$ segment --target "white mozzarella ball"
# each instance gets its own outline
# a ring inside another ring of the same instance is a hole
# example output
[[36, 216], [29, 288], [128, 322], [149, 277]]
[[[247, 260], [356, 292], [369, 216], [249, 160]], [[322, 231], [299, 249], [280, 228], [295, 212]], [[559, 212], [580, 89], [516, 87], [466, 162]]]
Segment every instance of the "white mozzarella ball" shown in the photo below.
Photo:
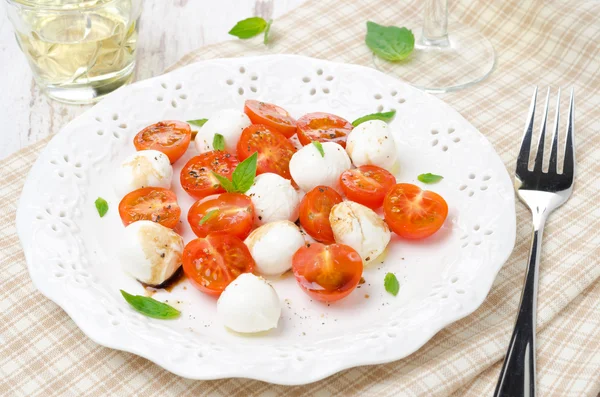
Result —
[[250, 273], [243, 273], [227, 286], [220, 296], [217, 303], [217, 314], [221, 322], [228, 328], [234, 331], [242, 333], [251, 333], [265, 331], [276, 327], [281, 314], [281, 304], [278, 295], [272, 286], [265, 280]]
[[224, 109], [213, 114], [203, 126], [199, 129], [194, 141], [197, 150], [201, 153], [208, 152], [214, 150], [213, 145], [213, 140], [216, 133], [220, 134], [224, 137], [225, 145], [225, 150], [231, 153], [235, 153], [242, 131], [252, 123], [245, 113], [234, 109]]
[[173, 171], [170, 161], [167, 155], [159, 151], [153, 150], [143, 150], [134, 153], [123, 161], [115, 173], [114, 182], [114, 188], [117, 195], [121, 197], [132, 191], [136, 190], [143, 187], [157, 187], [170, 188]]
[[250, 197], [255, 209], [255, 224], [259, 226], [268, 223], [281, 220], [296, 221], [298, 217], [298, 213], [300, 198], [298, 193], [291, 184], [291, 182], [277, 174], [271, 173], [264, 173], [256, 177], [254, 183], [246, 193]]
[[182, 254], [184, 247], [183, 238], [172, 230], [152, 221], [142, 220], [130, 224], [125, 229], [125, 234], [120, 242], [119, 253], [121, 264], [124, 271], [143, 283], [155, 286], [159, 285], [171, 277], [182, 264]]
[[268, 223], [260, 227], [255, 230], [246, 238], [245, 243], [248, 247], [251, 254], [255, 261], [257, 271], [262, 274], [272, 276], [279, 275], [289, 270], [292, 266], [292, 258], [298, 249], [305, 245], [305, 241], [303, 236], [296, 224], [286, 220]]
[[387, 225], [374, 211], [367, 207], [351, 201], [344, 201], [333, 206], [330, 213], [329, 218], [336, 243], [347, 245], [355, 249], [360, 255], [366, 264], [376, 259], [385, 249], [390, 241], [391, 235], [390, 231]]
[[358, 167], [364, 165], [375, 165], [385, 169], [391, 171], [396, 163], [397, 153], [393, 137], [388, 124], [380, 120], [372, 120], [363, 123], [353, 129], [348, 136], [346, 146], [346, 150], [354, 165]]
[[316, 186], [323, 185], [337, 189], [340, 174], [351, 167], [350, 159], [343, 147], [336, 143], [330, 142], [322, 142], [324, 157], [314, 144], [308, 144], [296, 152], [292, 157], [289, 165], [291, 176], [301, 189], [307, 192]]

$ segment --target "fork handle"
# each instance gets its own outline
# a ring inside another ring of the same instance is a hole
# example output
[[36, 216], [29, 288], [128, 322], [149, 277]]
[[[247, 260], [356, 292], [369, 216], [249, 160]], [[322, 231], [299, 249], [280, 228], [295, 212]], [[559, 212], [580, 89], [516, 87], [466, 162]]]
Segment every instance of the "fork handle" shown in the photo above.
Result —
[[538, 219], [538, 223], [534, 221], [534, 228], [529, 258], [520, 305], [515, 325], [496, 388], [493, 397], [535, 397], [535, 390], [536, 358], [535, 345], [537, 298], [539, 262], [541, 253], [542, 236], [545, 219]]

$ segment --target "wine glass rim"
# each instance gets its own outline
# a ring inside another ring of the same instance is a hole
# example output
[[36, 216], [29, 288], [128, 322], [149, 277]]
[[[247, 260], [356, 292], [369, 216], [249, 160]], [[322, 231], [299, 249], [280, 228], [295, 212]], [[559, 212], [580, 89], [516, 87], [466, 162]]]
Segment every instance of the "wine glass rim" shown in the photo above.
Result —
[[64, 5], [49, 4], [45, 4], [37, 0], [5, 0], [8, 4], [19, 8], [26, 9], [44, 11], [76, 12], [81, 11], [86, 11], [100, 8], [115, 2], [119, 0], [72, 0]]

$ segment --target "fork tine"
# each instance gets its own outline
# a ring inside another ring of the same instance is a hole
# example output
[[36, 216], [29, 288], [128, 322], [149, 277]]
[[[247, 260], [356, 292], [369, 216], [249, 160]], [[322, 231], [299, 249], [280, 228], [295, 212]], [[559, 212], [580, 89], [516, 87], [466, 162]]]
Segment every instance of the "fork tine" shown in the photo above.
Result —
[[570, 101], [568, 117], [567, 128], [567, 135], [566, 140], [564, 161], [563, 170], [563, 174], [569, 176], [573, 179], [574, 171], [574, 140], [573, 136], [574, 132], [574, 89], [572, 88], [570, 97]]
[[549, 103], [550, 87], [548, 87], [544, 110], [543, 117], [538, 144], [535, 160], [533, 171], [542, 172], [544, 152], [545, 138], [547, 122], [547, 116], [549, 107]]
[[517, 159], [517, 163], [516, 170], [517, 174], [523, 174], [528, 171], [528, 166], [530, 154], [535, 110], [537, 93], [538, 90], [537, 85], [534, 90], [529, 111], [524, 133], [523, 139], [519, 153]]
[[556, 106], [553, 136], [552, 140], [551, 153], [549, 162], [548, 173], [558, 173], [557, 162], [558, 141], [559, 125], [559, 114], [560, 100], [561, 90], [559, 87]]

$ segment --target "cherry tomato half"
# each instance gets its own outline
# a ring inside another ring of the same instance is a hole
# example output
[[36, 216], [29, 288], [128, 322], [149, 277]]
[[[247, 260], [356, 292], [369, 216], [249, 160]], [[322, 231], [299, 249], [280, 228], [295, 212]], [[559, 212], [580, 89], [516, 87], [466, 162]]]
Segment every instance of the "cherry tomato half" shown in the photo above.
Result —
[[204, 238], [200, 238], [190, 241], [185, 247], [183, 253], [183, 270], [194, 286], [204, 293], [214, 296], [219, 296], [226, 287], [241, 274], [254, 271], [255, 263], [246, 245], [236, 236], [225, 234], [211, 234]]
[[326, 245], [319, 243], [312, 243], [300, 248], [293, 257], [292, 262], [293, 271], [299, 286], [314, 299], [325, 302], [332, 302], [342, 299], [352, 292], [358, 284], [362, 276], [363, 264], [360, 255], [352, 248], [346, 245], [338, 244]]
[[334, 142], [339, 144], [343, 147], [345, 147], [348, 134], [353, 128], [352, 124], [343, 118], [327, 113], [318, 112], [306, 114], [297, 120], [297, 133], [299, 140], [305, 146], [313, 141], [328, 142]]
[[244, 111], [253, 124], [262, 124], [274, 129], [282, 134], [287, 138], [292, 137], [296, 132], [296, 120], [292, 118], [286, 110], [276, 105], [255, 100], [246, 100], [244, 108]]
[[421, 239], [431, 235], [441, 228], [447, 216], [448, 208], [446, 201], [438, 194], [430, 191], [422, 190], [417, 185], [400, 183], [394, 186], [387, 194], [384, 200], [383, 207], [385, 219], [391, 230], [400, 236], [407, 239]]
[[341, 195], [331, 188], [327, 186], [317, 186], [309, 191], [302, 199], [299, 209], [299, 219], [302, 226], [307, 233], [316, 240], [326, 244], [330, 244], [335, 242], [333, 233], [329, 219], [329, 215], [333, 206], [343, 201]]
[[216, 198], [197, 202], [192, 205], [188, 213], [188, 221], [194, 233], [199, 237], [205, 237], [209, 234], [216, 233], [225, 233], [235, 235], [241, 239], [245, 239], [251, 231], [254, 219], [254, 207], [250, 198], [244, 194], [234, 193], [223, 193]]
[[366, 206], [372, 209], [376, 209], [382, 206], [386, 194], [396, 183], [395, 177], [388, 171], [380, 167], [373, 165], [364, 165], [355, 169], [351, 169], [343, 172], [340, 176], [340, 184], [343, 194], [350, 200]]
[[225, 151], [210, 151], [191, 158], [185, 165], [181, 171], [180, 180], [183, 189], [191, 196], [198, 199], [215, 194], [225, 192], [225, 190], [219, 183], [218, 179], [213, 175], [212, 171], [229, 179], [239, 162], [235, 156]]
[[143, 220], [149, 220], [160, 224], [171, 229], [176, 226], [180, 218], [181, 210], [177, 202], [176, 194], [170, 190], [158, 187], [144, 187], [136, 190], [127, 194], [121, 201], [119, 205], [119, 213], [124, 225], [126, 226], [136, 221]]
[[257, 168], [257, 175], [264, 173], [275, 173], [287, 179], [291, 179], [289, 168], [289, 163], [292, 156], [296, 151], [291, 142], [286, 139], [284, 135], [264, 125], [254, 124], [244, 128], [237, 146], [237, 154], [240, 161], [244, 160], [256, 152], [258, 153]]
[[134, 138], [134, 145], [138, 151], [151, 149], [160, 151], [168, 156], [172, 164], [184, 154], [188, 147], [191, 139], [191, 129], [189, 124], [179, 121], [169, 120], [165, 120], [149, 126], [140, 131]]

